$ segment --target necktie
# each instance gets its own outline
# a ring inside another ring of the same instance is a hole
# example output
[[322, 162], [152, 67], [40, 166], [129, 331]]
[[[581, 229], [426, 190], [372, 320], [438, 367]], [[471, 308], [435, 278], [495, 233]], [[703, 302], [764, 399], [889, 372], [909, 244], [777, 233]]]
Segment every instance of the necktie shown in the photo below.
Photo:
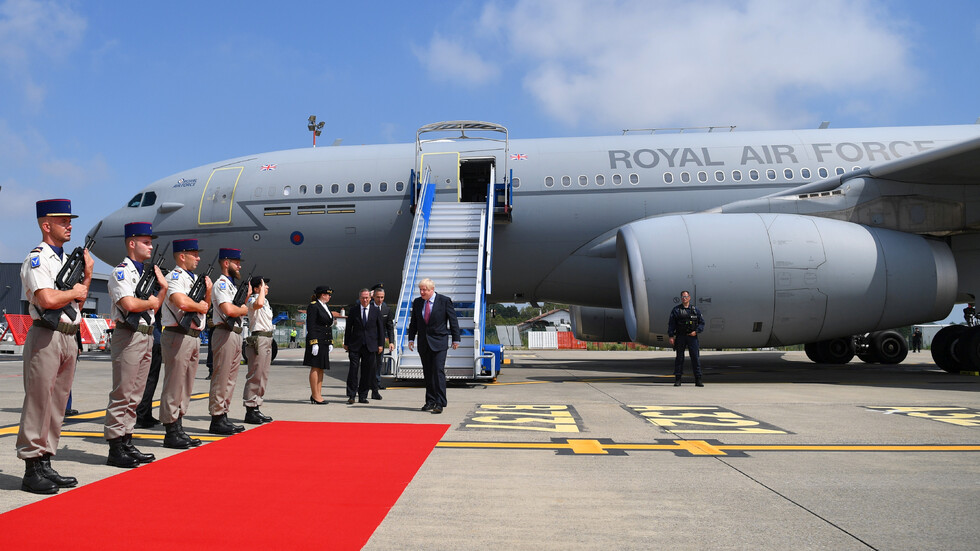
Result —
[[431, 303], [430, 301], [426, 301], [426, 305], [424, 311], [424, 320], [427, 324], [428, 323], [430, 315], [431, 309]]
[[363, 307], [362, 310], [362, 318], [364, 326], [368, 325], [367, 324], [368, 318], [368, 311], [367, 307]]

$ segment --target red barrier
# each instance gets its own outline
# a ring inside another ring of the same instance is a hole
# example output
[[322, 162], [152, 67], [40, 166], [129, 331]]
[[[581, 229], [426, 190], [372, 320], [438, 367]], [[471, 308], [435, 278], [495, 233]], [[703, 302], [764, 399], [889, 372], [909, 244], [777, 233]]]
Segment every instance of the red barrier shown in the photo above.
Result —
[[81, 340], [82, 344], [89, 344], [87, 345], [97, 344], [86, 319], [83, 319], [80, 325]]
[[29, 315], [5, 314], [7, 326], [7, 331], [13, 335], [15, 345], [23, 346], [26, 341], [27, 333], [34, 322]]
[[574, 338], [573, 333], [569, 331], [561, 331], [557, 333], [558, 349], [587, 349], [587, 342]]

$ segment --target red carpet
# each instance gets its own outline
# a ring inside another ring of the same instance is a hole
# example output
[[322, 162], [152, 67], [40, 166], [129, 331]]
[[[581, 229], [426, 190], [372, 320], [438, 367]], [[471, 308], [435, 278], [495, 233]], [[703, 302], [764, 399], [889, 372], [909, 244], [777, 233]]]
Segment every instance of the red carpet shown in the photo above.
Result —
[[[357, 549], [363, 546], [389, 511], [448, 427], [443, 425], [324, 423], [277, 421], [72, 490], [0, 515], [0, 538], [3, 549], [241, 549]], [[55, 459], [55, 468], [71, 475], [71, 464]], [[143, 445], [143, 451], [152, 452], [154, 447]]]

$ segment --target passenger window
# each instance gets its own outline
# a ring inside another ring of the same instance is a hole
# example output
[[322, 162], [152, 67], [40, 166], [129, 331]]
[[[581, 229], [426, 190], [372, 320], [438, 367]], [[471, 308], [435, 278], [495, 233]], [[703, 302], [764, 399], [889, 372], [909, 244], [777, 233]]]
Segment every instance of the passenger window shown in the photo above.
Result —
[[809, 180], [811, 177], [811, 173], [809, 169], [808, 168], [805, 168], [801, 169], [801, 178]]
[[322, 194], [323, 190], [323, 185], [321, 184], [317, 184], [314, 189], [315, 189], [315, 194], [320, 195], [318, 194]]
[[784, 177], [788, 180], [792, 180], [794, 177], [794, 173], [792, 169], [788, 168], [787, 168], [785, 169], [784, 170]]
[[513, 188], [516, 189], [520, 187], [521, 183], [520, 178], [513, 178], [512, 183]]
[[283, 195], [285, 196], [289, 196], [291, 193], [291, 186], [288, 186], [288, 185], [283, 188]]
[[152, 192], [146, 192], [143, 197], [142, 206], [145, 207], [155, 204], [156, 198], [156, 193], [151, 191]]
[[612, 178], [613, 180], [613, 184], [616, 185], [621, 185], [622, 181], [622, 177], [618, 174], [614, 174]]
[[818, 173], [821, 178], [827, 178], [829, 174], [828, 171], [825, 167], [822, 167], [818, 169]]
[[670, 184], [673, 182], [673, 177], [672, 173], [666, 171], [663, 175], [663, 179], [665, 183]]
[[770, 180], [775, 180], [776, 178], [776, 173], [774, 169], [768, 169], [766, 172], [766, 177]]
[[379, 185], [379, 191], [383, 193], [388, 191], [388, 184], [385, 182], [381, 182]]
[[596, 175], [595, 177], [595, 181], [597, 186], [603, 186], [605, 182], [604, 181], [604, 176], [602, 175]]
[[396, 182], [396, 191], [400, 192], [403, 191], [404, 187], [404, 183], [400, 181]]
[[751, 169], [749, 175], [750, 179], [753, 181], [758, 181], [760, 177], [760, 173], [755, 169]]
[[135, 208], [140, 207], [142, 199], [143, 194], [141, 193], [135, 196], [129, 201], [128, 206], [130, 208]]
[[837, 167], [835, 170], [836, 174], [838, 175], [842, 175], [846, 172], [845, 171], [842, 167]]
[[587, 176], [581, 175], [579, 177], [579, 185], [582, 186], [587, 186], [588, 184], [588, 180]]
[[707, 181], [708, 177], [707, 178], [707, 173], [703, 171], [699, 171], [697, 177], [698, 175], [698, 180], [703, 183]]
[[638, 174], [634, 173], [633, 173], [629, 175], [629, 180], [632, 185], [636, 185], [639, 183], [639, 179]]
[[742, 175], [740, 171], [735, 169], [732, 173], [732, 179], [737, 182], [742, 180]]
[[681, 182], [684, 183], [690, 183], [691, 179], [691, 177], [689, 173], [685, 171], [680, 173]]
[[855, 166], [851, 168], [853, 169], [851, 170], [856, 171], [861, 169], [861, 167], [859, 166]]
[[299, 188], [299, 193], [302, 195], [306, 195], [308, 190], [307, 186], [305, 185], [300, 185]]
[[725, 173], [722, 171], [716, 171], [715, 174], [715, 178], [717, 182], [724, 182], [725, 178]]
[[570, 176], [565, 175], [567, 176], [563, 176], [561, 182], [563, 187], [569, 187], [571, 183]]
[[331, 186], [331, 193], [335, 194], [339, 193], [339, 184], [335, 183], [334, 182]]
[[554, 178], [550, 176], [549, 176], [545, 178], [545, 186], [549, 188], [553, 187], [554, 185]]
[[371, 184], [369, 183], [364, 183], [363, 187], [363, 191], [368, 194], [371, 190]]
[[350, 193], [354, 193], [355, 191], [355, 184], [351, 183], [349, 183], [347, 187], [347, 192]]

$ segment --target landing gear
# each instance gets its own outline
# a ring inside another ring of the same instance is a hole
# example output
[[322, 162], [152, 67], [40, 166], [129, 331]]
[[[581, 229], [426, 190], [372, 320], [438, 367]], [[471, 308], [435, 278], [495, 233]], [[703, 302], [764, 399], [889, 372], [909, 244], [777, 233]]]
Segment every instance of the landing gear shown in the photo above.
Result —
[[898, 331], [887, 330], [854, 337], [858, 358], [867, 363], [897, 364], [903, 361], [908, 355], [908, 346], [905, 338]]
[[980, 327], [970, 327], [963, 325], [951, 325], [940, 330], [933, 339], [931, 346], [932, 356], [937, 366], [950, 373], [958, 373], [962, 371], [980, 371]]
[[813, 361], [817, 363], [838, 364], [845, 364], [851, 361], [855, 354], [855, 350], [852, 337], [844, 337], [805, 344], [804, 349], [808, 357]]

